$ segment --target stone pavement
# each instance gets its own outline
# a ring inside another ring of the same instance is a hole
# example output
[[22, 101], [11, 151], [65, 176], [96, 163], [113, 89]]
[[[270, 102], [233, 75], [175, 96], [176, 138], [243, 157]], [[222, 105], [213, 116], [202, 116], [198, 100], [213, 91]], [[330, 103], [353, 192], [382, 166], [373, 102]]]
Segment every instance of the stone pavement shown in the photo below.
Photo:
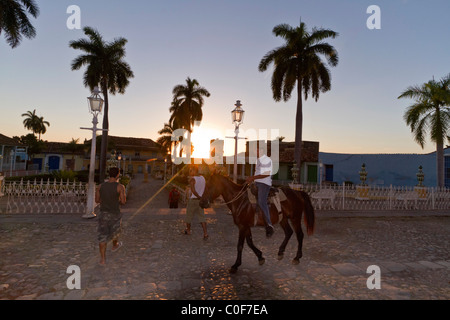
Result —
[[[192, 236], [183, 235], [185, 209], [167, 209], [167, 190], [163, 191], [142, 210], [142, 205], [163, 185], [162, 181], [150, 180], [145, 184], [139, 176], [133, 182], [127, 205], [123, 206], [124, 218], [123, 248], [114, 253], [108, 245], [106, 268], [98, 265], [99, 256], [96, 238], [96, 220], [82, 220], [79, 215], [0, 215], [0, 299], [39, 300], [159, 299], [196, 300], [232, 300], [367, 299], [373, 300], [388, 299], [450, 299], [450, 257], [449, 242], [450, 227], [449, 212], [408, 213], [403, 212], [355, 213], [317, 212], [315, 235], [305, 238], [302, 262], [297, 266], [290, 264], [296, 250], [296, 240], [292, 237], [282, 261], [276, 259], [277, 251], [284, 235], [279, 225], [273, 238], [266, 240], [263, 228], [253, 228], [254, 244], [263, 251], [266, 263], [260, 267], [252, 251], [246, 245], [243, 254], [243, 263], [237, 274], [232, 275], [227, 272], [236, 259], [237, 229], [222, 205], [206, 211], [210, 240], [204, 242], [200, 225], [194, 223]], [[67, 272], [68, 267], [73, 265], [80, 267], [81, 289], [68, 290], [67, 281], [72, 274]], [[372, 265], [380, 267], [380, 289], [368, 290], [367, 283], [373, 272], [367, 274], [367, 268]]]

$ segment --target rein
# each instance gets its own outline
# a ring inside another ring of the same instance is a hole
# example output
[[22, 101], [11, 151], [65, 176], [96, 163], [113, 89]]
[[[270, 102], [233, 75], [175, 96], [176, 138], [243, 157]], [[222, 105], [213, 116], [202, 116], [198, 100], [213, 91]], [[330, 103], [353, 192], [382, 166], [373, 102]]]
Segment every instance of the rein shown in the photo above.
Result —
[[250, 184], [245, 184], [238, 193], [233, 199], [227, 202], [223, 203], [223, 204], [227, 205], [232, 203], [233, 202], [237, 200], [245, 194], [247, 190], [250, 186]]

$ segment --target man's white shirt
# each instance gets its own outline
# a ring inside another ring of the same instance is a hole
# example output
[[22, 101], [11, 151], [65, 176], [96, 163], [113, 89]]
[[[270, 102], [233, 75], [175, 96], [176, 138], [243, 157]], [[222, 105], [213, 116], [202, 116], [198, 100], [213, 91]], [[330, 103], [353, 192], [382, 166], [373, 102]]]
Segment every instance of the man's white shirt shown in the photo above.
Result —
[[268, 177], [261, 179], [255, 179], [255, 182], [263, 183], [270, 186], [272, 185], [272, 160], [267, 155], [263, 155], [257, 159], [257, 162], [255, 171], [255, 175], [269, 175]]

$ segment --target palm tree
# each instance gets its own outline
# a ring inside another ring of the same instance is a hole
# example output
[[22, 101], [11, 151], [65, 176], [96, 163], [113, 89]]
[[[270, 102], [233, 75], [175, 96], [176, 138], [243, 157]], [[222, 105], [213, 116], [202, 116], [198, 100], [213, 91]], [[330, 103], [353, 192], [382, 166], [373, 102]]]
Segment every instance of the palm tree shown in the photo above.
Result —
[[23, 124], [26, 129], [32, 131], [34, 134], [37, 133], [38, 124], [38, 120], [39, 118], [36, 114], [36, 110], [32, 111], [34, 112], [29, 111], [21, 115], [26, 118], [23, 120]]
[[31, 131], [35, 134], [39, 134], [39, 140], [41, 140], [41, 134], [45, 134], [47, 129], [46, 130], [46, 126], [50, 126], [50, 124], [47, 120], [46, 122], [43, 117], [38, 117], [36, 114], [36, 110], [32, 111], [34, 112], [29, 111], [21, 115], [26, 118], [23, 120], [23, 124], [25, 128]]
[[444, 186], [444, 144], [448, 137], [450, 126], [450, 74], [438, 81], [432, 80], [422, 85], [409, 86], [398, 98], [407, 98], [414, 99], [415, 103], [409, 106], [404, 115], [404, 119], [414, 135], [415, 141], [424, 149], [426, 135], [429, 134], [432, 142], [436, 143], [437, 165], [437, 180], [439, 188]]
[[170, 152], [172, 147], [172, 140], [171, 140], [173, 132], [175, 131], [174, 127], [170, 124], [165, 122], [164, 127], [164, 128], [157, 132], [160, 136], [161, 135], [157, 140], [156, 142], [161, 145], [164, 154], [166, 154]]
[[305, 24], [301, 22], [299, 27], [294, 28], [287, 24], [281, 24], [274, 27], [273, 34], [284, 39], [285, 44], [268, 52], [259, 63], [259, 72], [265, 72], [271, 64], [274, 63], [274, 69], [271, 81], [271, 86], [274, 100], [278, 102], [282, 99], [286, 102], [290, 99], [293, 90], [296, 84], [298, 97], [297, 104], [295, 143], [295, 161], [299, 168], [301, 164], [303, 119], [303, 110], [302, 93], [306, 101], [310, 93], [317, 103], [320, 93], [329, 91], [331, 88], [331, 78], [329, 70], [320, 57], [320, 55], [325, 57], [329, 65], [335, 67], [338, 63], [338, 55], [334, 47], [322, 41], [327, 38], [336, 38], [339, 34], [329, 29], [313, 28], [311, 33], [308, 31]]
[[208, 90], [200, 86], [198, 81], [195, 79], [191, 80], [189, 76], [186, 80], [186, 85], [178, 85], [173, 88], [173, 98], [172, 107], [170, 108], [171, 116], [170, 121], [172, 125], [178, 125], [182, 128], [186, 129], [192, 134], [192, 127], [196, 121], [201, 121], [203, 117], [202, 106], [203, 108], [204, 101], [203, 97], [210, 97]]
[[[126, 54], [125, 47], [127, 40], [124, 38], [117, 38], [110, 42], [105, 42], [99, 32], [89, 27], [84, 27], [84, 32], [88, 37], [88, 39], [81, 39], [77, 41], [71, 41], [69, 46], [74, 49], [83, 50], [86, 54], [81, 55], [72, 61], [72, 70], [78, 70], [83, 66], [87, 66], [84, 76], [84, 83], [85, 87], [89, 87], [91, 91], [99, 84], [104, 97], [104, 106], [103, 129], [109, 130], [109, 120], [108, 115], [109, 111], [108, 92], [114, 95], [117, 93], [124, 94], [126, 88], [129, 84], [129, 79], [135, 77], [128, 63], [123, 60]], [[105, 174], [108, 139], [108, 131], [103, 130], [100, 163], [100, 181], [103, 181]]]
[[28, 19], [27, 12], [36, 19], [39, 14], [39, 9], [34, 0], [0, 0], [0, 36], [3, 31], [7, 42], [12, 48], [16, 48], [20, 44], [23, 35], [30, 40], [36, 36], [36, 30]]
[[48, 128], [50, 125], [51, 124], [47, 121], [45, 121], [43, 117], [39, 117], [38, 119], [38, 123], [37, 132], [35, 132], [39, 134], [39, 140], [41, 140], [41, 134], [45, 134], [47, 131], [46, 125]]

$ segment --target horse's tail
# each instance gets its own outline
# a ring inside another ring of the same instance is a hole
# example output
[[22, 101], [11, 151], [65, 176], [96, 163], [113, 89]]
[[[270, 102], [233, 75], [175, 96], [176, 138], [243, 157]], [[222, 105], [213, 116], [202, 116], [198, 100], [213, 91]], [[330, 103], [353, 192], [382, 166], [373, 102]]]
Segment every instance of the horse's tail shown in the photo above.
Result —
[[305, 206], [305, 210], [304, 221], [306, 225], [307, 234], [310, 236], [314, 233], [315, 221], [315, 211], [310, 198], [308, 194], [307, 193], [302, 191], [298, 191], [303, 199], [304, 201]]

